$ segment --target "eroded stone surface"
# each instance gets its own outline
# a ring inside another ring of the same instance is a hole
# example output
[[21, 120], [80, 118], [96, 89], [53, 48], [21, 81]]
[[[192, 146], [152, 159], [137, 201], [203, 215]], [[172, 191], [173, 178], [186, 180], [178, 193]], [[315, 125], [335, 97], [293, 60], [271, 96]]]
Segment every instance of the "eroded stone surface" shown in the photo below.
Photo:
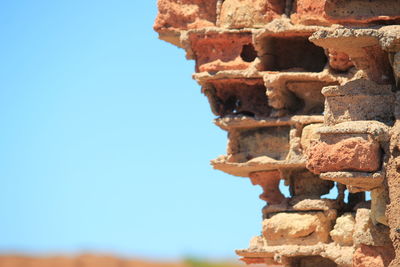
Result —
[[320, 174], [319, 178], [326, 180], [334, 181], [347, 186], [348, 191], [354, 193], [365, 191], [370, 191], [377, 188], [382, 186], [384, 180], [384, 176], [382, 172], [368, 173], [370, 172], [345, 172], [341, 171], [339, 172], [327, 172]]
[[[196, 60], [194, 78], [199, 82], [216, 117], [215, 124], [228, 132], [228, 151], [211, 162], [214, 168], [236, 176], [249, 177], [253, 183], [264, 188], [260, 197], [269, 203], [263, 208], [263, 235], [254, 239], [247, 250], [236, 251], [246, 263], [263, 263], [268, 265], [301, 266], [400, 266], [400, 207], [400, 126], [400, 93], [396, 92], [399, 85], [400, 37], [400, 0], [365, 1], [361, 0], [284, 0], [215, 0], [206, 2], [195, 0], [159, 0], [159, 13], [155, 27], [161, 38], [185, 49], [187, 58]], [[335, 181], [338, 194], [331, 199], [322, 199], [333, 186]], [[280, 191], [279, 184], [283, 179], [291, 195], [285, 198]], [[365, 191], [371, 191], [371, 201], [365, 201]], [[398, 255], [393, 262], [392, 246]], [[350, 193], [345, 200], [345, 190]]]
[[[373, 82], [363, 79], [348, 82], [345, 86], [334, 86], [324, 87], [322, 91], [326, 98], [325, 103], [325, 119], [326, 123], [332, 125], [348, 121], [357, 121], [370, 120], [386, 122], [391, 122], [393, 119], [394, 96], [392, 92], [392, 85], [379, 85]], [[364, 103], [364, 105], [356, 105], [356, 103]]]
[[347, 23], [345, 22], [362, 23], [360, 22], [366, 23], [379, 20], [395, 20], [399, 18], [400, 10], [400, 1], [396, 0], [380, 0], [379, 3], [374, 1], [352, 0], [354, 1], [338, 0], [325, 0], [326, 4], [324, 9], [326, 14], [325, 16], [331, 21], [338, 23]]
[[351, 246], [353, 243], [353, 233], [355, 225], [355, 220], [352, 214], [351, 213], [347, 213], [337, 218], [334, 228], [330, 233], [331, 238], [335, 241], [334, 242], [342, 246]]
[[261, 186], [264, 192], [260, 195], [260, 199], [264, 200], [270, 204], [278, 204], [282, 202], [285, 198], [281, 192], [280, 193], [279, 184], [281, 176], [279, 172], [277, 171], [272, 171], [268, 172], [255, 172], [250, 174], [250, 177], [252, 184]]
[[316, 124], [307, 125], [307, 126], [303, 128], [301, 139], [301, 146], [304, 152], [307, 153], [308, 149], [309, 149], [312, 142], [317, 141], [320, 137], [319, 133], [318, 133], [315, 131], [323, 125], [324, 124], [320, 124], [316, 123]]
[[376, 188], [371, 191], [371, 218], [374, 224], [380, 223], [386, 225], [388, 225], [387, 219], [385, 214], [386, 210], [386, 206], [388, 203], [388, 197], [387, 192], [383, 186], [379, 186], [381, 187]]
[[217, 0], [210, 0], [206, 1], [198, 0], [158, 0], [158, 10], [159, 12], [155, 22], [154, 28], [156, 31], [171, 30], [179, 30], [206, 27], [215, 25], [217, 15], [216, 14], [216, 6]]
[[326, 30], [322, 30], [315, 33], [309, 38], [312, 42], [325, 48], [348, 54], [357, 69], [361, 70], [368, 79], [378, 84], [384, 85], [392, 83], [393, 81], [392, 73], [389, 58], [379, 43], [380, 39], [380, 32], [367, 29], [354, 30], [352, 29], [341, 29]]
[[329, 64], [332, 69], [339, 71], [344, 72], [348, 70], [355, 65], [353, 63], [347, 54], [343, 52], [339, 52], [332, 49], [328, 49], [329, 57]]
[[[242, 70], [250, 67], [251, 62], [255, 61], [257, 54], [252, 44], [252, 38], [251, 33], [247, 33], [243, 32], [239, 33], [204, 33], [202, 32], [198, 33], [197, 32], [189, 34], [190, 46], [196, 60], [197, 68], [199, 72], [216, 72], [226, 70]], [[229, 50], [225, 49], [229, 46]]]
[[387, 226], [380, 224], [374, 224], [371, 218], [371, 210], [364, 208], [359, 208], [356, 212], [354, 232], [353, 237], [354, 243], [357, 247], [362, 244], [370, 246], [387, 246], [391, 244], [389, 236], [389, 229]]
[[394, 250], [390, 247], [386, 247], [372, 246], [362, 245], [354, 252], [353, 263], [353, 267], [384, 267], [388, 266], [394, 257]]
[[226, 28], [242, 28], [259, 27], [271, 21], [272, 19], [277, 18], [284, 12], [285, 1], [273, 0], [225, 0], [222, 5], [219, 23], [221, 27]]
[[265, 117], [269, 115], [271, 111], [271, 107], [269, 107], [267, 103], [268, 99], [265, 93], [265, 87], [261, 79], [221, 79], [217, 80], [211, 80], [206, 82], [203, 88], [204, 93], [208, 98], [211, 107], [214, 114], [219, 116], [236, 115], [245, 115], [261, 117]]
[[294, 198], [298, 197], [307, 198], [312, 198], [316, 197], [318, 198], [323, 195], [328, 194], [330, 190], [333, 186], [333, 182], [329, 181], [325, 181], [321, 179], [316, 175], [304, 169], [304, 170], [293, 171], [289, 172], [285, 172], [287, 179], [290, 179], [290, 184], [291, 196]]
[[291, 15], [292, 22], [303, 24], [311, 24], [328, 25], [330, 24], [325, 17], [325, 8], [326, 0], [297, 0], [295, 13]]
[[361, 171], [372, 172], [380, 169], [380, 161], [381, 153], [379, 143], [372, 140], [366, 140], [360, 137], [350, 137], [333, 144], [329, 144], [324, 142], [319, 142], [312, 146], [308, 151], [308, 155], [307, 168], [315, 173], [339, 171]]
[[232, 136], [231, 141], [229, 144], [228, 152], [230, 156], [229, 161], [234, 162], [245, 162], [260, 157], [267, 157], [276, 160], [284, 160], [288, 154], [290, 146], [289, 137], [289, 127], [281, 126], [283, 127], [269, 127], [247, 130], [249, 129], [232, 132], [231, 135], [238, 135], [236, 138]]
[[400, 204], [399, 206], [400, 198], [400, 124], [398, 120], [391, 130], [392, 134], [390, 142], [390, 146], [391, 154], [388, 162], [387, 175], [389, 199], [388, 207], [386, 213], [388, 221], [390, 228], [390, 238], [392, 242], [396, 252], [396, 259], [392, 262], [391, 267], [400, 266], [400, 215]]
[[263, 225], [263, 235], [268, 245], [302, 244], [303, 245], [313, 245], [320, 242], [325, 243], [329, 241], [329, 232], [331, 228], [332, 221], [322, 212], [309, 213], [305, 212], [306, 213], [279, 213], [273, 216], [269, 219], [264, 220]]

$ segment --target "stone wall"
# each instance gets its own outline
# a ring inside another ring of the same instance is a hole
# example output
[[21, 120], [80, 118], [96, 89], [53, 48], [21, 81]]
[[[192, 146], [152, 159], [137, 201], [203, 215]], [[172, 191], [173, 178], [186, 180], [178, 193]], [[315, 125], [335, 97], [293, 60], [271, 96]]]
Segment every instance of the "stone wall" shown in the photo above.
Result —
[[[248, 177], [252, 184], [261, 186], [263, 192], [259, 197], [267, 203], [262, 212], [262, 234], [251, 239], [249, 248], [235, 251], [245, 263], [265, 263], [269, 266], [375, 266], [400, 266], [400, 94], [398, 90], [400, 71], [400, 25], [400, 0], [208, 0], [158, 0], [159, 12], [154, 27], [160, 38], [186, 50], [187, 58], [196, 61], [194, 78], [200, 85], [216, 117], [214, 124], [228, 132], [228, 153], [211, 161], [214, 168], [235, 176]], [[282, 179], [289, 188], [290, 197], [284, 197], [279, 188]], [[336, 188], [338, 193], [334, 200], [322, 197]], [[372, 200], [366, 201], [365, 192], [370, 192]]]

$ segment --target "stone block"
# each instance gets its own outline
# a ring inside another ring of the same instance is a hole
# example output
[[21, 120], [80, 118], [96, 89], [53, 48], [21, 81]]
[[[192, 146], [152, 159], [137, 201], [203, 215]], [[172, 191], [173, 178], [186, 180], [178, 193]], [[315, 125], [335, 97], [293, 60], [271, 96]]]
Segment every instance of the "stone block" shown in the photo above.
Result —
[[384, 225], [388, 225], [387, 219], [385, 214], [386, 212], [386, 206], [388, 203], [388, 193], [383, 186], [379, 186], [381, 187], [376, 188], [371, 191], [371, 219], [374, 224], [380, 223]]
[[329, 21], [325, 17], [325, 8], [326, 0], [297, 0], [296, 5], [291, 16], [291, 20], [296, 24], [315, 25], [330, 25]]
[[337, 51], [332, 49], [328, 49], [329, 63], [330, 67], [334, 70], [340, 72], [345, 72], [349, 70], [350, 68], [354, 66], [354, 64], [346, 53]]
[[228, 154], [231, 156], [229, 160], [232, 162], [246, 162], [254, 158], [265, 156], [275, 160], [284, 160], [289, 152], [289, 135], [290, 127], [284, 126], [278, 127], [268, 127], [245, 130], [237, 131], [231, 133], [228, 148]]
[[381, 186], [384, 179], [384, 174], [381, 172], [369, 173], [371, 172], [345, 172], [339, 171], [341, 172], [327, 172], [320, 174], [320, 178], [324, 180], [328, 180], [337, 182], [341, 184], [346, 185], [349, 192], [354, 193], [365, 191], [370, 191], [376, 188]]
[[285, 5], [285, 1], [275, 0], [224, 0], [221, 9], [219, 24], [222, 28], [240, 28], [261, 27], [275, 18], [279, 17], [284, 11]]
[[281, 175], [280, 175], [279, 171], [270, 171], [266, 172], [258, 172], [250, 173], [250, 178], [253, 185], [260, 185], [264, 192], [260, 195], [260, 199], [266, 201], [270, 204], [279, 204], [285, 199], [284, 195], [280, 192], [279, 185]]
[[323, 125], [324, 124], [317, 123], [315, 124], [311, 124], [304, 127], [302, 131], [301, 140], [301, 146], [304, 153], [308, 153], [307, 152], [310, 147], [310, 145], [314, 139], [316, 141], [320, 139], [320, 135], [315, 131]]
[[303, 213], [279, 213], [263, 221], [263, 235], [268, 246], [285, 245], [314, 245], [320, 242], [325, 243], [329, 242], [329, 232], [331, 231], [332, 223], [332, 219], [322, 212], [305, 212]]
[[355, 252], [353, 256], [353, 267], [384, 267], [388, 266], [393, 259], [395, 255], [393, 248], [389, 246], [390, 247], [373, 246], [361, 245]]
[[268, 99], [265, 93], [266, 89], [261, 79], [220, 79], [218, 80], [210, 80], [203, 87], [203, 93], [207, 96], [212, 110], [215, 115], [223, 117], [229, 115], [246, 115], [252, 117], [267, 117], [272, 109], [268, 105]]
[[[361, 79], [361, 80], [352, 81], [343, 86], [332, 86], [324, 87], [322, 91], [323, 95], [325, 95], [325, 109], [324, 113], [325, 117], [325, 122], [330, 125], [348, 121], [375, 120], [385, 122], [389, 122], [393, 119], [394, 103], [394, 97], [391, 85], [379, 85], [371, 81]], [[364, 103], [361, 105], [357, 104], [359, 103]]]
[[328, 194], [330, 190], [334, 184], [333, 182], [320, 179], [320, 177], [305, 169], [303, 170], [290, 171], [290, 173], [286, 171], [286, 179], [290, 179], [289, 189], [292, 197], [313, 198], [318, 198], [323, 195]]
[[216, 15], [217, 4], [217, 0], [209, 0], [205, 1], [199, 0], [158, 0], [158, 14], [154, 26], [155, 31], [174, 30], [181, 30], [199, 28], [213, 26], [215, 25], [217, 14]]
[[353, 236], [354, 244], [359, 247], [361, 244], [371, 246], [387, 246], [391, 244], [391, 241], [389, 237], [389, 228], [381, 224], [376, 225], [372, 222], [371, 217], [371, 209], [359, 208], [356, 212], [355, 222], [355, 226]]
[[[324, 8], [325, 16], [328, 20], [334, 23], [368, 23], [376, 21], [387, 21], [390, 23], [391, 20], [395, 20], [399, 18], [400, 10], [400, 0], [384, 0], [374, 1], [354, 0], [350, 1], [346, 0], [324, 0], [325, 4]], [[321, 0], [316, 2], [322, 2]]]
[[355, 136], [347, 135], [343, 135], [338, 137], [332, 138], [329, 142], [317, 141], [307, 152], [308, 156], [307, 167], [312, 172], [317, 173], [343, 171], [357, 171], [374, 172], [381, 168], [381, 151], [379, 143], [365, 135], [353, 135]]
[[248, 32], [233, 33], [203, 32], [195, 32], [189, 34], [189, 40], [193, 56], [196, 60], [196, 71], [201, 72], [210, 72], [212, 73], [224, 70], [243, 70], [249, 68], [252, 62], [256, 61], [257, 53], [252, 44], [252, 35]]
[[352, 24], [369, 23], [373, 22], [397, 20], [399, 18], [400, 10], [400, 1], [396, 0], [365, 1], [361, 0], [354, 0], [350, 1], [346, 0], [297, 0], [295, 7], [292, 12], [291, 18], [294, 23], [297, 23], [309, 25], [328, 25], [333, 23], [348, 24]]
[[347, 213], [337, 218], [334, 228], [330, 233], [331, 238], [335, 241], [334, 242], [342, 246], [349, 246], [353, 245], [353, 235], [355, 223], [355, 219], [351, 213]]

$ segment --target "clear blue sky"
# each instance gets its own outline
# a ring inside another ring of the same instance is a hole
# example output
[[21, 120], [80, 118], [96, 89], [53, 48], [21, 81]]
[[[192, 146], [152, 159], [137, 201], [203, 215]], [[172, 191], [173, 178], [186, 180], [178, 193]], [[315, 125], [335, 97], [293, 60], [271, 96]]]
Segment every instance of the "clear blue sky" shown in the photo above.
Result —
[[247, 247], [250, 237], [259, 234], [261, 227], [261, 209], [264, 204], [257, 196], [262, 192], [246, 179], [233, 177], [212, 169], [208, 161], [225, 152], [227, 134], [212, 124], [213, 117], [197, 83], [191, 77], [195, 63], [186, 60], [184, 51], [157, 39], [152, 27], [156, 14], [156, 1], [55, 0], [3, 0], [0, 4], [0, 185], [0, 252], [39, 253], [76, 253], [84, 251], [110, 252], [131, 257], [164, 258], [176, 259], [188, 255], [222, 258], [235, 257], [233, 249]]

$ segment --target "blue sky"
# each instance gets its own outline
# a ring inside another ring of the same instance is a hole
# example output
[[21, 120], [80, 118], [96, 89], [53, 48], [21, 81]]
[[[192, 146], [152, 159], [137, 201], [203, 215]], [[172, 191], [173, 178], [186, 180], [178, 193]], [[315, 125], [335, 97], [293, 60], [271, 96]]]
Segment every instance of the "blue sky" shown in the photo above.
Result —
[[184, 51], [157, 39], [152, 27], [156, 14], [156, 1], [118, 0], [114, 1], [90, 0], [32, 1], [28, 0], [10, 1], [5, 0], [0, 2], [0, 189], [0, 252], [39, 254], [79, 253], [84, 251], [107, 252], [130, 257], [160, 258], [175, 259], [188, 255], [217, 258], [234, 258], [233, 249], [247, 247], [250, 237], [258, 234], [261, 227], [261, 209], [264, 204], [257, 196], [262, 192], [246, 179], [233, 177], [212, 169], [208, 161], [225, 152], [227, 134], [212, 124], [213, 117], [197, 83], [191, 79], [195, 62], [186, 60]]

